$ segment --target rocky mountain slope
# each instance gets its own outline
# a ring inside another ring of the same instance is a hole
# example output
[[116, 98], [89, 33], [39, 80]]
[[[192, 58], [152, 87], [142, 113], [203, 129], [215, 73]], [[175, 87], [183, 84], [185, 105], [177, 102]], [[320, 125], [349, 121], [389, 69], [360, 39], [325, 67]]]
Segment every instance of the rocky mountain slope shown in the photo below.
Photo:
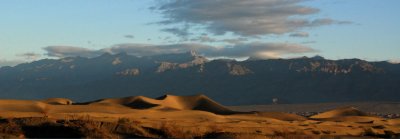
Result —
[[0, 98], [27, 99], [39, 99], [55, 97], [64, 97], [71, 98], [76, 101], [86, 101], [101, 98], [140, 95], [151, 97], [155, 97], [165, 93], [170, 93], [176, 95], [190, 95], [202, 93], [219, 102], [226, 105], [261, 104], [271, 104], [274, 97], [280, 103], [340, 102], [357, 101], [400, 101], [400, 64], [394, 64], [386, 62], [370, 62], [358, 59], [328, 60], [322, 57], [262, 60], [250, 59], [245, 61], [223, 60], [209, 60], [193, 52], [177, 54], [169, 54], [143, 57], [133, 56], [123, 53], [114, 55], [110, 54], [104, 54], [96, 58], [71, 57], [60, 59], [46, 59], [18, 65], [14, 67], [0, 67]]

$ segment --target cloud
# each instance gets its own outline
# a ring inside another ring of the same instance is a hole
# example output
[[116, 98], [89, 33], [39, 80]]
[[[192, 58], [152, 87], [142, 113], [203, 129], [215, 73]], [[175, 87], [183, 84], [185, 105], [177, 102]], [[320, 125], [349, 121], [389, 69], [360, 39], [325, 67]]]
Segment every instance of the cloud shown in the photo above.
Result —
[[315, 41], [306, 41], [304, 42], [300, 43], [302, 44], [309, 44], [318, 43]]
[[24, 61], [18, 60], [8, 60], [0, 59], [0, 67], [7, 66], [14, 66], [19, 64], [24, 63]]
[[173, 34], [177, 36], [182, 38], [186, 38], [190, 35], [192, 34], [188, 32], [188, 28], [178, 28], [174, 27], [172, 28], [166, 28], [161, 30], [161, 31]]
[[203, 33], [203, 35], [190, 39], [191, 42], [196, 42], [207, 43], [218, 42], [222, 42], [232, 44], [236, 44], [241, 43], [247, 41], [248, 41], [248, 39], [243, 37], [236, 38], [230, 39], [216, 39], [211, 37], [207, 35], [204, 35]]
[[206, 35], [202, 35], [200, 36], [199, 36], [195, 38], [190, 39], [190, 41], [205, 42], [216, 42], [217, 40]]
[[222, 42], [228, 42], [226, 43], [236, 44], [241, 43], [245, 41], [249, 41], [248, 40], [247, 38], [236, 38], [234, 39], [223, 39]]
[[124, 37], [129, 39], [133, 39], [136, 38], [132, 35], [124, 35]]
[[309, 26], [319, 26], [332, 24], [336, 22], [338, 22], [332, 19], [326, 18], [323, 19], [317, 19], [313, 20], [310, 24], [309, 22]]
[[279, 58], [285, 55], [294, 54], [298, 54], [311, 53], [318, 52], [317, 50], [304, 46], [296, 44], [284, 43], [270, 43], [256, 42], [253, 42], [249, 43], [242, 43], [236, 44], [229, 46], [220, 49], [214, 53], [210, 54], [210, 56], [214, 56], [218, 57], [221, 56], [234, 58], [243, 57], [250, 57], [263, 59], [274, 58]]
[[306, 37], [309, 37], [309, 33], [305, 32], [295, 32], [297, 33], [293, 33], [288, 36], [293, 37], [304, 37], [302, 38]]
[[[159, 1], [156, 7], [152, 7], [151, 9], [161, 13], [165, 20], [158, 22], [159, 24], [168, 25], [190, 24], [190, 27], [195, 28], [202, 28], [215, 35], [222, 35], [226, 33], [232, 33], [243, 36], [255, 36], [275, 34], [283, 34], [297, 31], [303, 28], [334, 24], [345, 24], [351, 22], [345, 21], [338, 21], [327, 18], [313, 20], [305, 18], [306, 15], [311, 15], [319, 12], [319, 9], [302, 5], [303, 2], [308, 0], [169, 0], [167, 1]], [[179, 36], [189, 33], [190, 29], [180, 30], [170, 28], [164, 30]]]
[[387, 61], [390, 63], [395, 64], [400, 64], [400, 59], [392, 59]]
[[98, 50], [91, 50], [83, 48], [75, 47], [71, 47], [59, 46], [60, 48], [56, 47], [58, 46], [46, 47], [45, 49], [48, 53], [49, 56], [58, 57], [74, 56], [93, 57], [101, 55], [103, 53], [110, 53], [114, 54], [118, 53], [125, 52], [131, 55], [142, 56], [147, 56], [163, 54], [183, 53], [189, 51], [194, 50], [207, 57], [228, 57], [232, 58], [251, 57], [264, 59], [269, 58], [275, 58], [291, 54], [298, 54], [318, 52], [317, 50], [304, 46], [296, 44], [282, 43], [271, 43], [253, 42], [251, 43], [240, 43], [232, 45], [223, 46], [219, 46], [219, 47], [195, 43], [189, 43], [175, 44], [163, 45], [141, 44], [118, 44], [111, 47]]
[[353, 22], [349, 21], [338, 21], [335, 23], [343, 25], [351, 24], [355, 24]]
[[178, 44], [162, 45], [142, 44], [132, 44], [129, 43], [125, 44], [118, 44], [113, 46], [109, 48], [105, 48], [97, 51], [108, 52], [114, 54], [125, 52], [132, 55], [141, 56], [147, 56], [163, 54], [182, 53], [192, 50], [200, 51], [204, 51], [210, 49], [210, 46], [201, 44]]
[[31, 52], [27, 52], [29, 53], [17, 54], [16, 56], [22, 57], [27, 60], [36, 60], [42, 56], [43, 55]]
[[80, 47], [68, 46], [49, 46], [44, 48], [43, 49], [48, 52], [47, 53], [46, 55], [52, 57], [61, 57], [59, 58], [66, 57], [74, 57], [78, 56], [87, 57], [94, 57], [99, 55], [103, 53], [99, 52], [85, 48]]
[[27, 52], [29, 53], [18, 54], [15, 56], [20, 57], [24, 58], [22, 59], [19, 58], [11, 60], [4, 59], [0, 59], [0, 67], [7, 66], [15, 66], [19, 64], [24, 63], [31, 61], [33, 61], [38, 59], [43, 55], [31, 52]]

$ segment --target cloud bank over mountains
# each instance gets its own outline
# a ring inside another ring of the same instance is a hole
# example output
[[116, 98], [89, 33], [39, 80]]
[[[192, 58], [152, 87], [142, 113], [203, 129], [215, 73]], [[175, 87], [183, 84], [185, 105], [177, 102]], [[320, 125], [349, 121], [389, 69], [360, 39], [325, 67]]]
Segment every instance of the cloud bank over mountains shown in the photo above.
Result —
[[86, 57], [93, 57], [103, 54], [100, 52], [95, 50], [91, 50], [86, 48], [81, 47], [69, 46], [49, 46], [44, 48], [43, 49], [47, 52], [46, 54], [47, 56], [54, 57], [73, 57], [77, 56]]
[[[216, 57], [239, 58], [249, 57], [262, 59], [279, 58], [291, 55], [320, 52], [318, 50], [304, 45], [309, 43], [298, 44], [283, 42], [268, 42], [262, 39], [271, 35], [288, 35], [289, 37], [306, 38], [311, 36], [307, 31], [307, 29], [321, 26], [337, 24], [353, 24], [348, 21], [341, 21], [329, 18], [318, 18], [316, 14], [319, 13], [320, 9], [304, 5], [303, 3], [309, 0], [167, 0], [163, 1], [155, 1], [155, 6], [149, 8], [163, 17], [157, 24], [162, 26], [161, 32], [166, 32], [176, 36], [178, 39], [183, 40], [178, 42], [170, 41], [166, 44], [149, 44], [123, 43], [100, 49], [92, 49], [81, 47], [66, 45], [56, 45], [43, 48], [47, 57], [59, 58], [80, 56], [83, 57], [95, 57], [105, 53], [110, 53], [114, 54], [124, 52], [132, 55], [141, 56], [146, 56], [162, 54], [181, 53], [194, 50], [207, 57], [213, 58]], [[33, 60], [39, 59], [41, 55], [33, 53], [18, 54], [18, 56], [26, 59]], [[2, 60], [3, 65], [16, 65], [12, 62]], [[134, 39], [136, 36], [128, 34], [123, 37], [129, 39]]]
[[[309, 37], [308, 33], [300, 30], [308, 28], [326, 25], [337, 24], [343, 24], [342, 21], [338, 21], [328, 18], [321, 18], [309, 19], [304, 16], [312, 15], [318, 13], [319, 9], [301, 5], [305, 0], [200, 0], [168, 0], [164, 1], [156, 1], [156, 5], [150, 8], [154, 11], [158, 13], [163, 17], [162, 21], [156, 23], [164, 27], [159, 31], [170, 33], [186, 41], [175, 44], [138, 44], [130, 43], [118, 44], [110, 47], [97, 50], [92, 50], [85, 48], [69, 46], [49, 46], [44, 49], [49, 57], [67, 57], [74, 56], [93, 57], [101, 55], [103, 53], [116, 53], [125, 52], [132, 55], [141, 56], [146, 56], [162, 54], [182, 53], [193, 50], [207, 57], [217, 57], [240, 58], [250, 57], [262, 59], [279, 58], [288, 55], [297, 54], [314, 53], [319, 51], [301, 44], [285, 43], [278, 43], [253, 40], [255, 38], [266, 35], [280, 35], [288, 33], [293, 37]], [[227, 33], [235, 34], [236, 36], [225, 38], [216, 37]], [[209, 45], [209, 43], [216, 43], [219, 45]]]
[[273, 58], [277, 58], [281, 57], [285, 55], [311, 53], [318, 52], [318, 50], [308, 47], [302, 45], [286, 43], [273, 43], [254, 42], [250, 43], [239, 43], [231, 45], [221, 47], [195, 43], [171, 44], [163, 45], [141, 44], [118, 44], [111, 47], [97, 50], [93, 50], [80, 47], [68, 46], [49, 46], [44, 48], [47, 56], [60, 58], [67, 57], [81, 56], [82, 57], [95, 57], [105, 53], [117, 54], [118, 53], [125, 52], [131, 55], [142, 56], [147, 56], [163, 54], [183, 53], [189, 51], [194, 50], [203, 55], [207, 57], [220, 57], [239, 58], [250, 57], [264, 59]]

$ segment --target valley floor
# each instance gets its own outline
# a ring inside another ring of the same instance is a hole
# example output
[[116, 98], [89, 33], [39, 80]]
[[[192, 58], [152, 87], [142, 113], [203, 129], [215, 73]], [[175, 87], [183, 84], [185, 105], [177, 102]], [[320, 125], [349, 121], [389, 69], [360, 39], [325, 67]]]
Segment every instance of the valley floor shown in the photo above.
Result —
[[355, 107], [361, 111], [377, 116], [384, 118], [400, 118], [400, 102], [343, 102], [339, 103], [320, 103], [298, 104], [281, 104], [259, 105], [251, 105], [237, 106], [233, 106], [227, 107], [233, 110], [240, 111], [254, 111], [275, 112], [282, 112], [293, 113], [304, 116], [309, 116], [313, 115], [330, 110], [343, 107]]

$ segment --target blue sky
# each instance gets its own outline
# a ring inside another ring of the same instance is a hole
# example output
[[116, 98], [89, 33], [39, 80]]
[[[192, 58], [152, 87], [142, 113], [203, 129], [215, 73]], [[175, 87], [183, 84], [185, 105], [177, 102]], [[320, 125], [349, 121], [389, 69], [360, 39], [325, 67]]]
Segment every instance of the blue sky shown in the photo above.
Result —
[[[0, 5], [0, 66], [8, 65], [45, 58], [57, 58], [62, 57], [64, 53], [56, 56], [45, 47], [66, 46], [76, 48], [80, 48], [90, 51], [104, 51], [119, 44], [145, 44], [158, 49], [162, 45], [188, 44], [205, 45], [212, 47], [245, 47], [246, 53], [240, 54], [234, 49], [223, 49], [230, 52], [211, 53], [207, 49], [204, 53], [214, 56], [231, 57], [256, 56], [257, 51], [262, 51], [264, 57], [270, 56], [285, 57], [321, 55], [329, 59], [358, 58], [375, 61], [380, 60], [393, 60], [400, 59], [400, 17], [399, 0], [312, 0], [301, 2], [292, 2], [284, 6], [298, 5], [310, 8], [306, 15], [293, 14], [290, 18], [295, 17], [300, 17], [311, 22], [320, 19], [330, 19], [334, 22], [315, 25], [309, 24], [294, 28], [290, 27], [280, 27], [288, 30], [276, 29], [272, 27], [260, 28], [265, 29], [260, 32], [252, 32], [237, 26], [230, 25], [224, 20], [209, 18], [191, 11], [179, 11], [172, 13], [175, 17], [169, 17], [167, 10], [182, 7], [175, 6], [173, 2], [165, 0], [164, 2], [148, 0], [20, 0], [1, 0]], [[180, 36], [173, 33], [179, 30], [166, 31], [167, 28], [185, 29], [185, 23], [189, 23], [191, 36]], [[184, 0], [188, 2], [180, 6], [193, 6], [192, 2], [200, 5], [213, 4], [214, 0], [208, 0], [204, 3]], [[284, 13], [278, 14], [269, 11], [260, 18], [268, 18], [270, 13], [273, 18], [281, 19]], [[222, 40], [232, 39], [245, 38], [246, 42], [241, 42], [233, 44]], [[166, 5], [167, 9], [161, 10], [150, 10], [149, 7], [160, 7]], [[290, 37], [290, 35], [300, 32], [308, 35], [300, 37]], [[199, 41], [198, 36], [209, 39], [215, 39], [218, 41]], [[241, 14], [244, 10], [232, 12], [228, 6], [227, 10], [233, 13]], [[175, 22], [171, 24], [158, 23], [165, 20]], [[239, 17], [231, 17], [226, 21], [239, 20]], [[193, 14], [187, 15], [181, 12], [193, 12]], [[222, 35], [215, 32], [222, 31], [227, 33]], [[272, 3], [263, 3], [274, 6], [279, 4]], [[202, 25], [206, 23], [217, 23], [214, 25]], [[222, 15], [217, 12], [210, 15]], [[56, 53], [63, 53], [58, 48]], [[296, 44], [300, 45], [290, 50]], [[231, 14], [225, 14], [229, 16], [236, 16]], [[214, 10], [204, 9], [210, 12]], [[220, 25], [228, 25], [225, 28]], [[271, 47], [271, 43], [277, 44]], [[288, 43], [292, 45], [280, 45]], [[245, 18], [250, 20], [255, 18]]]

